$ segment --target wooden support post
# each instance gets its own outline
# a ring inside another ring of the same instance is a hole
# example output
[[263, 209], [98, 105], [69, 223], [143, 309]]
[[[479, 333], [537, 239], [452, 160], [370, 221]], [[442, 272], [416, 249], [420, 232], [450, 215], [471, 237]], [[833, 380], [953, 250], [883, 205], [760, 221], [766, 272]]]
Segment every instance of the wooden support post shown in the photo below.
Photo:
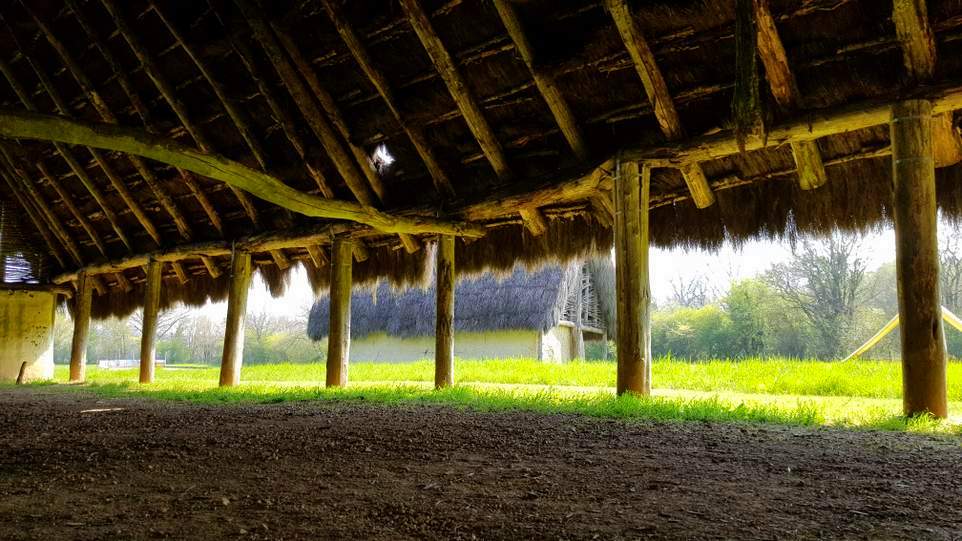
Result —
[[240, 382], [240, 371], [242, 363], [244, 344], [244, 331], [247, 299], [251, 281], [251, 273], [252, 269], [251, 256], [249, 252], [238, 251], [233, 254], [231, 266], [230, 284], [224, 344], [220, 375], [220, 386], [234, 386]]
[[326, 387], [341, 387], [347, 384], [350, 343], [351, 301], [352, 285], [352, 262], [353, 241], [346, 237], [338, 237], [334, 239], [331, 254], [330, 307], [330, 318], [326, 372]]
[[142, 322], [139, 381], [142, 384], [152, 383], [154, 379], [155, 368], [157, 324], [160, 301], [160, 294], [162, 283], [163, 262], [151, 259], [147, 265], [144, 302]]
[[82, 272], [78, 276], [77, 295], [75, 301], [74, 328], [72, 340], [69, 376], [69, 383], [81, 383], [85, 382], [86, 352], [88, 339], [93, 287], [92, 282], [86, 273]]
[[573, 320], [574, 328], [572, 329], [573, 343], [573, 358], [576, 359], [584, 360], [586, 355], [585, 350], [583, 323], [582, 317], [584, 290], [584, 274], [585, 270], [583, 267], [579, 274], [576, 286], [576, 295], [575, 312]]
[[455, 238], [451, 236], [439, 236], [436, 263], [436, 335], [435, 358], [435, 388], [440, 389], [453, 385], [454, 331], [455, 289]]
[[648, 264], [648, 224], [650, 181], [650, 168], [645, 164], [639, 173], [638, 162], [619, 162], [614, 186], [615, 214], [615, 252], [617, 315], [618, 334], [617, 341], [617, 394], [631, 392], [645, 395], [650, 394], [651, 384], [649, 309], [650, 299]]
[[924, 100], [907, 100], [893, 106], [890, 130], [893, 156], [894, 200], [894, 214], [896, 241], [896, 262], [902, 354], [904, 413], [909, 416], [928, 412], [938, 417], [947, 416], [946, 377], [946, 356], [940, 305], [939, 266], [934, 162], [933, 157], [932, 104]]

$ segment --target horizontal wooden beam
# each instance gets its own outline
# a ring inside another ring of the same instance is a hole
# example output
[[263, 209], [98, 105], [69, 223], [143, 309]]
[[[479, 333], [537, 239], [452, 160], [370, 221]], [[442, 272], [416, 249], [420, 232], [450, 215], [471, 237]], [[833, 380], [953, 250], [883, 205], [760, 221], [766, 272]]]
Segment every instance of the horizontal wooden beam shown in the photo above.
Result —
[[[868, 128], [889, 123], [894, 101], [887, 100], [862, 102], [855, 104], [806, 112], [793, 119], [770, 128], [765, 137], [749, 136], [745, 139], [745, 152], [782, 146], [793, 142], [806, 141]], [[677, 167], [681, 164], [719, 159], [741, 152], [733, 130], [726, 130], [714, 134], [690, 138], [685, 140], [637, 148], [628, 148], [623, 151], [623, 160], [650, 161], [653, 165]], [[926, 99], [932, 102], [934, 115], [962, 109], [962, 85], [955, 85], [923, 88], [911, 94], [912, 98]]]
[[299, 191], [287, 185], [277, 178], [221, 156], [189, 148], [169, 139], [158, 138], [142, 130], [132, 129], [106, 124], [93, 123], [42, 114], [0, 110], [0, 135], [12, 138], [31, 139], [83, 145], [128, 153], [152, 159], [217, 180], [279, 206], [311, 217], [346, 220], [364, 224], [386, 233], [437, 234], [476, 237], [484, 236], [484, 227], [460, 222], [446, 222], [427, 217], [406, 217], [387, 214], [371, 207], [344, 201], [326, 199]]

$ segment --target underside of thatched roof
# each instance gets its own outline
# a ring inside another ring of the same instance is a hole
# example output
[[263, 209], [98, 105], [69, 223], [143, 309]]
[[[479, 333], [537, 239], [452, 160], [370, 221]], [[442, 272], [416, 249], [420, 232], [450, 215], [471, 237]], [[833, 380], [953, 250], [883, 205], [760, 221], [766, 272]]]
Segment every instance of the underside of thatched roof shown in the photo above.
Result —
[[[562, 261], [608, 250], [611, 244], [611, 177], [616, 157], [664, 159], [651, 170], [651, 239], [654, 244], [711, 247], [758, 237], [783, 238], [801, 231], [862, 230], [889, 221], [892, 195], [888, 126], [879, 121], [811, 139], [805, 151], [825, 168], [817, 189], [808, 189], [794, 142], [765, 135], [836, 111], [911, 96], [954, 96], [962, 85], [962, 4], [955, 0], [905, 1], [931, 37], [931, 68], [922, 73], [909, 62], [909, 39], [893, 18], [893, 3], [879, 0], [524, 0], [0, 0], [0, 116], [0, 133], [20, 135], [0, 139], [0, 197], [29, 233], [39, 282], [71, 283], [83, 267], [95, 275], [94, 317], [129, 313], [142, 303], [146, 261], [152, 256], [166, 261], [162, 305], [225, 298], [231, 250], [253, 251], [255, 266], [276, 294], [283, 290], [292, 265], [303, 264], [316, 288], [327, 284], [330, 238], [349, 234], [359, 241], [355, 281], [417, 284], [426, 272], [426, 243], [439, 233], [463, 234], [456, 247], [459, 272], [512, 268], [517, 261]], [[946, 217], [962, 216], [962, 154], [952, 101], [939, 119], [938, 201]], [[695, 169], [674, 160], [676, 146], [737, 133], [762, 141], [735, 153], [703, 150]], [[68, 126], [37, 115], [57, 115], [77, 122]], [[790, 76], [778, 85], [776, 58]]]
[[[454, 326], [457, 331], [483, 332], [506, 330], [530, 330], [543, 332], [555, 326], [567, 316], [566, 301], [576, 294], [583, 272], [588, 273], [599, 314], [594, 328], [605, 330], [614, 318], [613, 268], [610, 257], [598, 257], [584, 265], [579, 259], [563, 264], [549, 264], [530, 270], [519, 264], [508, 272], [486, 272], [471, 276], [464, 276], [456, 282]], [[399, 289], [385, 283], [355, 289], [351, 302], [351, 337], [359, 340], [376, 332], [398, 337], [433, 336], [435, 332], [436, 304], [435, 284], [432, 275], [427, 286]], [[327, 338], [329, 328], [330, 304], [328, 296], [322, 296], [312, 307], [307, 325], [308, 335], [313, 341]]]

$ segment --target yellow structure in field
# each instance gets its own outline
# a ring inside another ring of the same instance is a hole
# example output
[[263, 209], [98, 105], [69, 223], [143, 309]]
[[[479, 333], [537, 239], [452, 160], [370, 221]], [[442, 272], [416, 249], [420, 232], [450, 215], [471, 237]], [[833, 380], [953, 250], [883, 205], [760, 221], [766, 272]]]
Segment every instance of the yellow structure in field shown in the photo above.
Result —
[[52, 379], [54, 370], [53, 355], [53, 330], [56, 295], [50, 292], [0, 289], [0, 382], [16, 381], [25, 362], [23, 381]]

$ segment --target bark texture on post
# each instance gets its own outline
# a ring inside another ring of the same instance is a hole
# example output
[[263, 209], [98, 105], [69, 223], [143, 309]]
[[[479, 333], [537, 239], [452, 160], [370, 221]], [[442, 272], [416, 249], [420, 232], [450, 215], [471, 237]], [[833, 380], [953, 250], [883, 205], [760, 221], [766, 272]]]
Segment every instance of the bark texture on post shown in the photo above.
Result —
[[155, 369], [157, 321], [159, 310], [163, 263], [152, 259], [147, 265], [145, 289], [145, 297], [143, 310], [139, 381], [143, 384], [153, 382]]
[[326, 387], [341, 387], [346, 385], [348, 380], [348, 368], [350, 345], [350, 337], [353, 249], [353, 241], [343, 237], [336, 237], [332, 247], [330, 291], [330, 318], [326, 372]]
[[617, 394], [631, 392], [645, 395], [650, 394], [651, 385], [649, 309], [650, 297], [648, 266], [648, 229], [650, 170], [647, 166], [642, 167], [640, 173], [638, 162], [627, 161], [618, 163], [614, 185], [615, 215], [615, 255], [618, 339], [617, 344]]
[[232, 257], [228, 306], [224, 343], [220, 375], [220, 386], [234, 386], [240, 382], [240, 374], [242, 363], [244, 343], [246, 307], [251, 280], [252, 269], [251, 256], [249, 252], [235, 252]]
[[896, 260], [902, 357], [904, 413], [909, 416], [928, 412], [938, 417], [947, 416], [946, 377], [946, 359], [941, 310], [935, 181], [932, 128], [932, 104], [924, 100], [908, 100], [894, 105], [890, 129], [893, 156], [894, 210], [896, 241]]
[[436, 335], [435, 358], [435, 388], [439, 389], [453, 385], [454, 329], [455, 291], [455, 238], [451, 236], [439, 236], [436, 263]]
[[86, 351], [88, 339], [91, 308], [93, 283], [86, 273], [81, 272], [78, 277], [77, 293], [74, 318], [74, 329], [72, 338], [69, 382], [74, 383], [83, 383], [85, 379], [86, 359]]

